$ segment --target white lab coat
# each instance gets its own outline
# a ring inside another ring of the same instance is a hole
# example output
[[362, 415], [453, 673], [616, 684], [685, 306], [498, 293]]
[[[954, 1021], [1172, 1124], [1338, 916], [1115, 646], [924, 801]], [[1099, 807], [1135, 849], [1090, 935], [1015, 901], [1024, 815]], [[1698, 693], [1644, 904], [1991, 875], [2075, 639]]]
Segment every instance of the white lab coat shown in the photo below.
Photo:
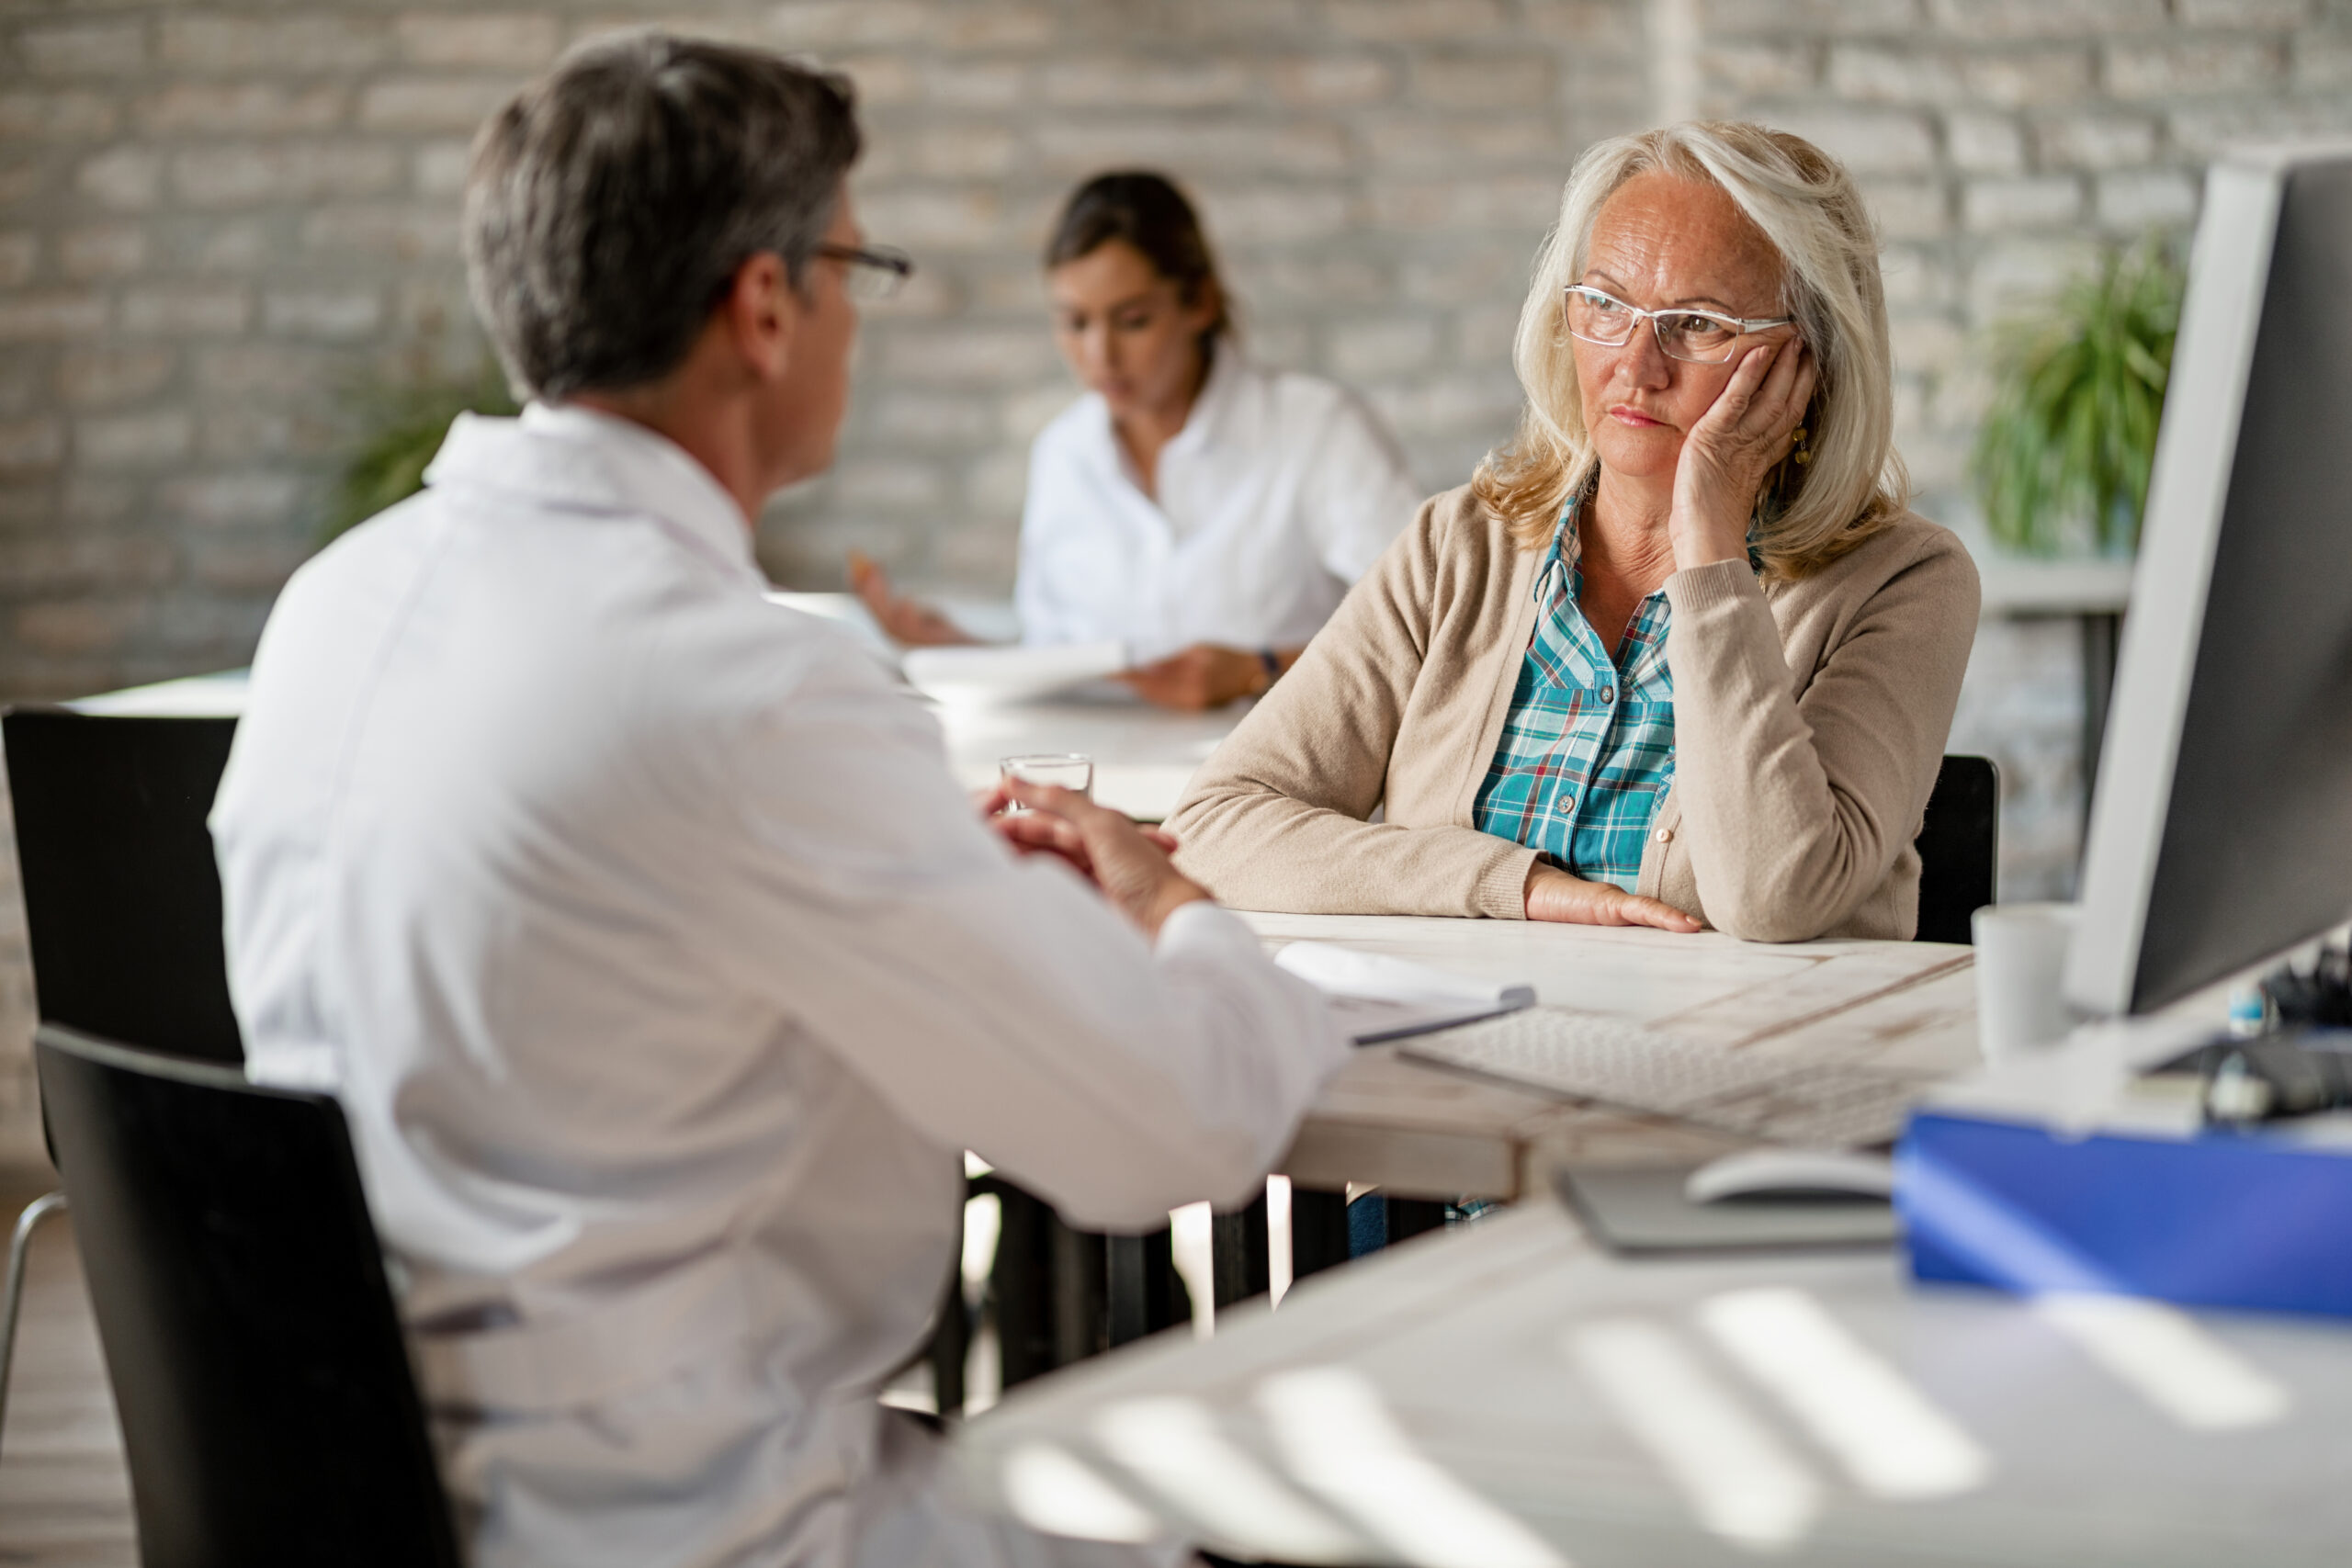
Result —
[[1088, 1226], [1146, 1227], [1182, 1201], [1246, 1198], [1343, 1050], [1315, 996], [1270, 964], [1244, 925], [1206, 904], [1179, 911], [1152, 947], [1058, 863], [1017, 861], [972, 818], [930, 717], [828, 624], [766, 603], [741, 513], [701, 467], [650, 431], [583, 411], [529, 409], [519, 421], [459, 420], [420, 496], [355, 531], [296, 573], [269, 620], [212, 823], [224, 885], [232, 991], [256, 1080], [334, 1087], [343, 1098], [476, 1562], [483, 1568], [1104, 1561], [967, 1511], [937, 1483], [935, 1445], [875, 1404], [877, 1384], [919, 1348], [953, 1264], [967, 1146]]
[[1220, 347], [1183, 428], [1159, 454], [1155, 500], [1145, 495], [1114, 434], [1104, 400], [1090, 392], [1055, 419], [1033, 444], [1015, 594], [1025, 643], [1042, 644], [1124, 640], [1142, 661], [1204, 641], [1249, 649], [1303, 646], [1411, 519], [1421, 498], [1393, 440], [1363, 405], [1339, 386], [1306, 375], [1259, 371], [1229, 342]]

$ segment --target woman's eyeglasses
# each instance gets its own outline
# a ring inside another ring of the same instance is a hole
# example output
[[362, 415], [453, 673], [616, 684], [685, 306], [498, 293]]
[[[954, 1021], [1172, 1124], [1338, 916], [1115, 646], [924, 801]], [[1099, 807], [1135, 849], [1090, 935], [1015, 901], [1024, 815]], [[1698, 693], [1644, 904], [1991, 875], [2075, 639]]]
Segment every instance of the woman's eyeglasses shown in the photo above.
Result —
[[1600, 346], [1621, 347], [1628, 344], [1643, 321], [1649, 321], [1664, 354], [1690, 363], [1718, 364], [1731, 359], [1742, 337], [1773, 328], [1793, 324], [1793, 318], [1746, 319], [1694, 309], [1647, 310], [1629, 304], [1600, 289], [1583, 285], [1566, 288], [1566, 321], [1571, 335]]
[[915, 263], [906, 253], [888, 246], [854, 247], [822, 242], [815, 249], [815, 254], [845, 263], [844, 286], [851, 298], [862, 301], [879, 301], [895, 296], [915, 271]]

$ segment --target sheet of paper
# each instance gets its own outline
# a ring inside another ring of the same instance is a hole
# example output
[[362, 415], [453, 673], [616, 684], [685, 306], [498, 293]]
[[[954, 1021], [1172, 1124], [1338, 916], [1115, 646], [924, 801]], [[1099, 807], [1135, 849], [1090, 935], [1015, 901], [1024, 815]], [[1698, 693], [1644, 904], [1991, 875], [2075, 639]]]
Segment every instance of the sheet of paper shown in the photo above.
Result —
[[1033, 700], [1114, 674], [1130, 666], [1125, 644], [1115, 641], [1041, 647], [978, 646], [919, 649], [905, 653], [903, 666], [909, 682], [928, 695], [946, 703], [1015, 703]]
[[1357, 1044], [1372, 1044], [1448, 1028], [1532, 1006], [1536, 995], [1530, 985], [1493, 985], [1402, 959], [1312, 942], [1294, 942], [1281, 950], [1274, 962], [1324, 992], [1335, 1021]]

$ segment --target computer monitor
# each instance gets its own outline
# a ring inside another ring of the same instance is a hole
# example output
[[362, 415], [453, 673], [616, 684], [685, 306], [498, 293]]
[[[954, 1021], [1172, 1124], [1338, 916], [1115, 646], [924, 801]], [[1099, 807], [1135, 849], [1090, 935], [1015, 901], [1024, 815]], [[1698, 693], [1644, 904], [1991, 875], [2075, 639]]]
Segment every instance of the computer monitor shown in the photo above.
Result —
[[2080, 917], [2064, 979], [2070, 1001], [2098, 1017], [2146, 1012], [2320, 934], [2352, 915], [2352, 145], [2232, 153], [2212, 165], [2193, 250], [2085, 859]]

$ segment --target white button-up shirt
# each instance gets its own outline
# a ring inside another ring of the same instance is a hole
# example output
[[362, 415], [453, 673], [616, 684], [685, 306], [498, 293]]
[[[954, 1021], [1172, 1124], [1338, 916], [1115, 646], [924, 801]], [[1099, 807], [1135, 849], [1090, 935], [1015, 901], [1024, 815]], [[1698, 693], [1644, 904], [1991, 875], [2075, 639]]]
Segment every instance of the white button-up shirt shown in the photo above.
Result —
[[1394, 442], [1359, 401], [1336, 385], [1300, 374], [1260, 372], [1229, 343], [1220, 347], [1184, 426], [1156, 460], [1157, 502], [1144, 493], [1115, 435], [1104, 400], [1090, 392], [1055, 419], [1033, 444], [1015, 592], [1024, 641], [1035, 644], [1125, 640], [1140, 661], [1203, 642], [1249, 649], [1303, 646], [1410, 520], [1420, 499]]
[[348, 1113], [377, 1224], [404, 1280], [402, 1307], [480, 1565], [1057, 1562], [1062, 1549], [962, 1510], [933, 1483], [933, 1448], [874, 1400], [878, 1384], [920, 1347], [955, 1259], [967, 1146], [1091, 1227], [1148, 1227], [1182, 1201], [1244, 1199], [1343, 1051], [1316, 995], [1270, 964], [1243, 924], [1208, 904], [1179, 910], [1151, 946], [1059, 863], [1017, 860], [972, 818], [930, 716], [828, 624], [766, 603], [741, 512], [701, 467], [650, 431], [586, 412], [529, 409], [520, 421], [460, 420], [418, 497], [352, 533], [296, 573], [270, 617], [212, 822], [224, 885], [233, 996], [257, 1080], [335, 1088]]

